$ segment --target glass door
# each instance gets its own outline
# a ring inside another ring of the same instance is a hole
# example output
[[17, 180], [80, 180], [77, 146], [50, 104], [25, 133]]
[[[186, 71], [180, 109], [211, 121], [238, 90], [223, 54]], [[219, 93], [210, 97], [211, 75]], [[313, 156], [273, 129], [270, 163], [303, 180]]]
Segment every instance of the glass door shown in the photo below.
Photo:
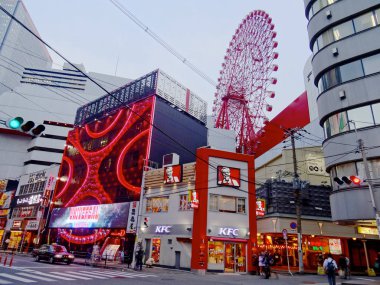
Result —
[[231, 243], [226, 243], [225, 246], [225, 267], [224, 271], [227, 272], [235, 272], [235, 244]]
[[227, 272], [233, 272], [231, 273], [240, 272], [246, 272], [246, 245], [242, 243], [225, 243], [225, 267], [224, 271]]

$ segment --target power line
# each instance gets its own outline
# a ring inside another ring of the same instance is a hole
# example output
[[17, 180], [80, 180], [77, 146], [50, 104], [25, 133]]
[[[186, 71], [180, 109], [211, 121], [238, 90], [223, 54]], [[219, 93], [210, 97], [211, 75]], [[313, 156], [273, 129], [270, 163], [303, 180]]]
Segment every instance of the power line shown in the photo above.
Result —
[[183, 56], [167, 43], [147, 26], [141, 21], [131, 12], [124, 7], [118, 0], [109, 0], [115, 6], [125, 15], [129, 18], [142, 29], [158, 43], [167, 50], [179, 60], [186, 65], [197, 74], [206, 81], [213, 86], [216, 87], [217, 83], [213, 80]]

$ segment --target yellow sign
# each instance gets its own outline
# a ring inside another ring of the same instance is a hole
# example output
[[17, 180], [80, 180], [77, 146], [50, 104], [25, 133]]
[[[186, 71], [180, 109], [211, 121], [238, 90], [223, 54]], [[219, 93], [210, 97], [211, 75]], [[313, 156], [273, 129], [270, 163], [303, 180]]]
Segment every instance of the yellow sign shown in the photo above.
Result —
[[368, 227], [358, 226], [357, 229], [358, 233], [361, 234], [378, 235], [379, 235], [379, 233], [377, 229], [378, 228]]

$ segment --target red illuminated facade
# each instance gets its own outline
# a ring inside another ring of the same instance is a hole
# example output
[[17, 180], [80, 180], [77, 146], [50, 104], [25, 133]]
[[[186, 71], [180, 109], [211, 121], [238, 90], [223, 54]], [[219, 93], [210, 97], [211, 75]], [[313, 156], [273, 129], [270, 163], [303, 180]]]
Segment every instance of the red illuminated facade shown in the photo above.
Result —
[[[155, 97], [152, 96], [135, 103], [126, 108], [121, 108], [112, 114], [101, 119], [96, 120], [81, 127], [77, 127], [69, 133], [59, 175], [60, 179], [57, 183], [54, 200], [63, 202], [63, 207], [70, 207], [88, 205], [106, 204], [135, 201], [139, 199], [143, 166], [144, 161], [148, 158], [151, 138], [151, 128]], [[94, 241], [104, 237], [110, 233], [110, 229], [97, 232], [97, 237], [92, 237], [95, 233], [88, 234], [80, 237], [64, 229], [59, 230], [60, 237], [73, 243], [81, 244]]]

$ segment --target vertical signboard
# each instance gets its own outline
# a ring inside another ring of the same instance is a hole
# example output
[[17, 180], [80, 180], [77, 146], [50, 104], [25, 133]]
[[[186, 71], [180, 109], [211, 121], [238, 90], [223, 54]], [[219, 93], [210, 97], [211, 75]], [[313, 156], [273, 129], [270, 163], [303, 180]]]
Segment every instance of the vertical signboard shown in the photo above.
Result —
[[139, 206], [139, 202], [131, 202], [129, 210], [128, 221], [126, 231], [126, 233], [136, 233], [137, 225], [137, 219]]

